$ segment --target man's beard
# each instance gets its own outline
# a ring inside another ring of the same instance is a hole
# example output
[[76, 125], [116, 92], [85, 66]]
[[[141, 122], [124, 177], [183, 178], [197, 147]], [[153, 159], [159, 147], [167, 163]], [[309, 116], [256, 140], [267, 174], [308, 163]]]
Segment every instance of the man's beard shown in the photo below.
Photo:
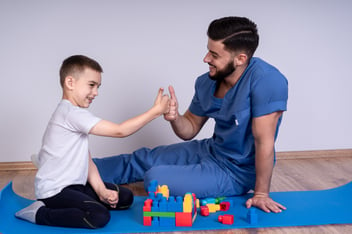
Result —
[[[233, 64], [233, 61], [232, 61], [228, 63], [224, 69], [218, 71], [213, 75], [211, 76], [209, 73], [209, 78], [212, 80], [220, 82], [224, 80], [227, 76], [231, 75], [235, 70], [235, 68]], [[210, 63], [209, 65], [211, 65]]]

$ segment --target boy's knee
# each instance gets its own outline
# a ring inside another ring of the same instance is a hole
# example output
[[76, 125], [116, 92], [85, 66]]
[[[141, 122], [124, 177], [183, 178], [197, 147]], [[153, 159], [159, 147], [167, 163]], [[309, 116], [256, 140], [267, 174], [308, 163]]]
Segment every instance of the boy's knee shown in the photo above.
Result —
[[132, 192], [132, 191], [127, 188], [120, 186], [119, 191], [119, 201], [117, 205], [117, 209], [121, 210], [123, 209], [127, 209], [132, 205], [134, 200], [134, 196]]
[[94, 229], [104, 227], [109, 221], [111, 216], [109, 210], [101, 204], [97, 202], [88, 201], [86, 201], [91, 203], [90, 205], [92, 209], [86, 211], [86, 214], [84, 218], [83, 218], [86, 223], [89, 227]]

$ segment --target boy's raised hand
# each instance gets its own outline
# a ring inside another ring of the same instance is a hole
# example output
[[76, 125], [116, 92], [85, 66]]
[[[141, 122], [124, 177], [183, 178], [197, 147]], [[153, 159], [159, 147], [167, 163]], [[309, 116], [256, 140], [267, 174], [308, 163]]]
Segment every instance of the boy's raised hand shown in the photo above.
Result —
[[178, 116], [178, 104], [177, 100], [173, 86], [169, 86], [170, 99], [169, 104], [169, 111], [166, 113], [164, 113], [164, 119], [168, 121], [172, 121], [176, 119]]
[[158, 94], [156, 99], [154, 103], [154, 107], [158, 108], [159, 111], [160, 109], [160, 114], [164, 114], [169, 112], [169, 96], [167, 94], [163, 94], [164, 90], [163, 88], [160, 88], [158, 92]]

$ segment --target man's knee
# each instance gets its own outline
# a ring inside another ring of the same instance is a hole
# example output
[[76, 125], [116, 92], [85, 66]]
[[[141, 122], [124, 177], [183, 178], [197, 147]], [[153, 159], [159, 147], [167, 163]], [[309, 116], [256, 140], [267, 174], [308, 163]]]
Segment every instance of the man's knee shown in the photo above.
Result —
[[160, 175], [162, 172], [160, 171], [160, 167], [153, 167], [151, 168], [147, 171], [146, 172], [144, 176], [144, 185], [146, 192], [147, 190], [149, 185], [152, 180], [158, 180], [156, 181], [160, 180]]

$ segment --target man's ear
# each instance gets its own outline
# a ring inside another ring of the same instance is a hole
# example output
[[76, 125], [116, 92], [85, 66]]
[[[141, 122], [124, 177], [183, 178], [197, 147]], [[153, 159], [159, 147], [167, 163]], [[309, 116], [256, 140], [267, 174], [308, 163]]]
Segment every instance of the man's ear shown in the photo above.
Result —
[[70, 90], [72, 90], [74, 87], [75, 82], [75, 78], [71, 76], [67, 76], [65, 79], [65, 86]]
[[235, 65], [239, 66], [243, 66], [243, 65], [247, 64], [248, 60], [248, 56], [244, 53], [238, 53], [235, 57], [234, 62], [235, 60]]

